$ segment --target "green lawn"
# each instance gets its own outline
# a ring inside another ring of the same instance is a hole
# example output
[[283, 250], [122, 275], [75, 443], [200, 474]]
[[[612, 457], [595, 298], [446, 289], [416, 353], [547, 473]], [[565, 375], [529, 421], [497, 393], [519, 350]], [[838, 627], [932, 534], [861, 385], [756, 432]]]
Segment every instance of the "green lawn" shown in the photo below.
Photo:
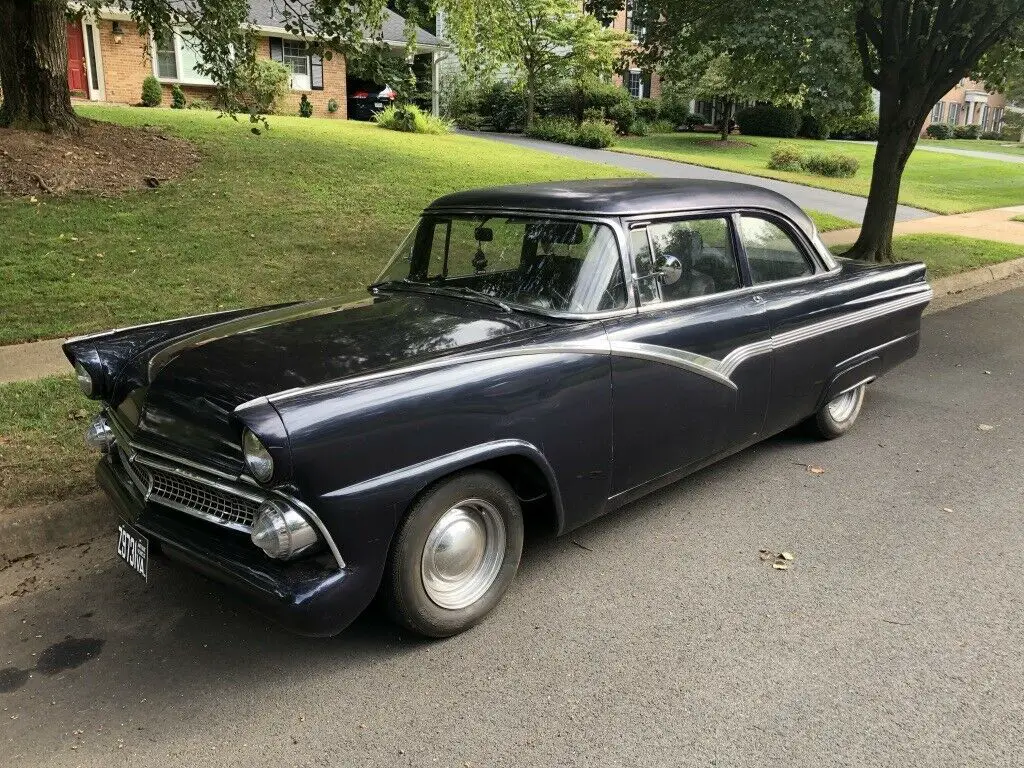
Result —
[[[802, 139], [787, 140], [745, 136], [730, 139], [734, 144], [726, 148], [711, 142], [716, 138], [710, 134], [690, 133], [673, 133], [621, 139], [616, 147], [618, 151], [651, 156], [789, 181], [864, 196], [868, 194], [874, 145], [843, 142], [824, 142]], [[903, 177], [900, 200], [904, 204], [947, 214], [1014, 205], [1024, 203], [1024, 165], [930, 152], [915, 152], [910, 158]], [[767, 164], [772, 148], [782, 141], [799, 146], [809, 152], [838, 151], [856, 157], [860, 162], [860, 169], [852, 179], [835, 179], [803, 173], [768, 170]]]
[[1013, 217], [1011, 220], [1017, 222], [1024, 222], [1024, 214]]
[[[50, 337], [236, 306], [359, 292], [374, 279], [426, 203], [448, 192], [473, 187], [566, 178], [589, 178], [636, 175], [613, 167], [583, 162], [482, 139], [453, 135], [429, 136], [391, 132], [366, 123], [273, 117], [271, 130], [255, 137], [245, 123], [219, 118], [212, 112], [87, 106], [79, 110], [88, 117], [128, 124], [156, 124], [196, 142], [203, 153], [203, 163], [186, 179], [150, 190], [107, 199], [81, 196], [32, 203], [24, 199], [0, 201], [0, 229], [5, 235], [0, 254], [0, 304], [4, 309], [0, 344]], [[821, 230], [849, 227], [853, 222], [812, 212]]]
[[[81, 396], [73, 377], [68, 376], [23, 383], [0, 385], [0, 509], [26, 504], [40, 504], [86, 492], [95, 488], [92, 472], [95, 457], [86, 450], [81, 436], [88, 418], [96, 409], [96, 405]], [[926, 261], [931, 278], [941, 277], [998, 262], [1021, 257], [1021, 246], [947, 235], [903, 235], [893, 239], [897, 259]], [[837, 254], [843, 247], [835, 247]]]
[[1024, 155], [1024, 144], [1005, 141], [989, 140], [954, 139], [948, 140], [926, 140], [922, 139], [919, 145], [962, 149], [1001, 154]]
[[83, 494], [96, 488], [92, 473], [95, 458], [86, 450], [82, 435], [90, 417], [97, 410], [96, 405], [82, 396], [73, 376], [49, 378], [31, 382], [0, 385], [0, 509], [25, 504], [39, 504]]

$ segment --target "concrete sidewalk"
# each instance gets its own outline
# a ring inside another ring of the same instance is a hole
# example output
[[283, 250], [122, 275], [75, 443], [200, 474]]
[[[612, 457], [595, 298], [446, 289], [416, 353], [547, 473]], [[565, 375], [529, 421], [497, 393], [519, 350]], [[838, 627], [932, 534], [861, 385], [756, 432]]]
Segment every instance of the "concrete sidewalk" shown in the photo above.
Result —
[[[772, 190], [784, 195], [803, 208], [813, 209], [854, 221], [862, 221], [866, 204], [864, 197], [757, 176], [721, 170], [669, 160], [614, 151], [590, 149], [526, 138], [520, 135], [477, 132], [460, 132], [464, 135], [506, 143], [590, 162], [598, 163], [666, 178], [686, 178], [727, 181], [752, 184]], [[896, 220], [903, 221], [935, 217], [932, 212], [901, 205], [897, 209]]]
[[[943, 216], [936, 216], [925, 219], [909, 221], [897, 221], [894, 230], [895, 235], [912, 234], [938, 234], [961, 235], [976, 238], [1024, 245], [1024, 222], [1012, 221], [1013, 217], [1024, 214], [1024, 205]], [[840, 230], [834, 230], [821, 235], [823, 241], [829, 245], [841, 245], [853, 243], [859, 234], [859, 227]]]
[[61, 350], [64, 339], [53, 339], [43, 341], [0, 346], [0, 384], [38, 379], [49, 376], [71, 373], [71, 367]]

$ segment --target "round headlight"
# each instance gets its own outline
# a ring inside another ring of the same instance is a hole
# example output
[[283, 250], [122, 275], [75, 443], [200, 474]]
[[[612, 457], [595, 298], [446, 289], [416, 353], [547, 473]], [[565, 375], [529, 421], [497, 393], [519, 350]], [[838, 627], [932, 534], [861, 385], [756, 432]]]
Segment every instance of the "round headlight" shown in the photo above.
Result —
[[81, 362], [76, 362], [74, 366], [78, 383], [83, 394], [87, 397], [92, 398], [94, 394], [95, 388], [92, 377], [89, 372]]
[[246, 464], [255, 479], [261, 482], [267, 482], [272, 478], [274, 471], [274, 461], [268, 450], [254, 433], [247, 429], [243, 433], [242, 449]]
[[250, 535], [252, 542], [271, 558], [286, 560], [293, 558], [315, 546], [318, 542], [317, 532], [300, 513], [284, 501], [272, 499], [264, 502], [259, 508]]

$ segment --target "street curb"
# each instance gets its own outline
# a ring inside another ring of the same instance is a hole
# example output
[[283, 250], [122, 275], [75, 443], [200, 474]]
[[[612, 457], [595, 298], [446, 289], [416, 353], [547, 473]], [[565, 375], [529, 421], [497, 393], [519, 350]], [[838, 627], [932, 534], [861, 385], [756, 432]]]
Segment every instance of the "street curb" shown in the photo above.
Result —
[[951, 276], [929, 281], [936, 297], [961, 292], [976, 287], [1011, 277], [1024, 271], [1024, 257], [999, 263]]
[[24, 507], [0, 512], [0, 567], [20, 558], [53, 550], [63, 546], [77, 545], [111, 530], [116, 518], [113, 506], [102, 492], [95, 492], [85, 496], [41, 506]]

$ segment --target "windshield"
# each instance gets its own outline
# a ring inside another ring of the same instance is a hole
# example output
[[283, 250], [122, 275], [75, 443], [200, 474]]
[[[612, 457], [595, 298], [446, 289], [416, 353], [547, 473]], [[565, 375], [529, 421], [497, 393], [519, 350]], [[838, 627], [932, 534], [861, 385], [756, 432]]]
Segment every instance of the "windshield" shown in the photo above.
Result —
[[589, 222], [531, 217], [512, 217], [488, 215], [426, 215], [403, 243], [380, 277], [377, 283], [400, 283], [411, 288], [420, 286], [469, 294], [474, 291], [508, 304], [571, 313], [588, 313], [626, 307], [627, 294], [614, 233], [607, 225]]

